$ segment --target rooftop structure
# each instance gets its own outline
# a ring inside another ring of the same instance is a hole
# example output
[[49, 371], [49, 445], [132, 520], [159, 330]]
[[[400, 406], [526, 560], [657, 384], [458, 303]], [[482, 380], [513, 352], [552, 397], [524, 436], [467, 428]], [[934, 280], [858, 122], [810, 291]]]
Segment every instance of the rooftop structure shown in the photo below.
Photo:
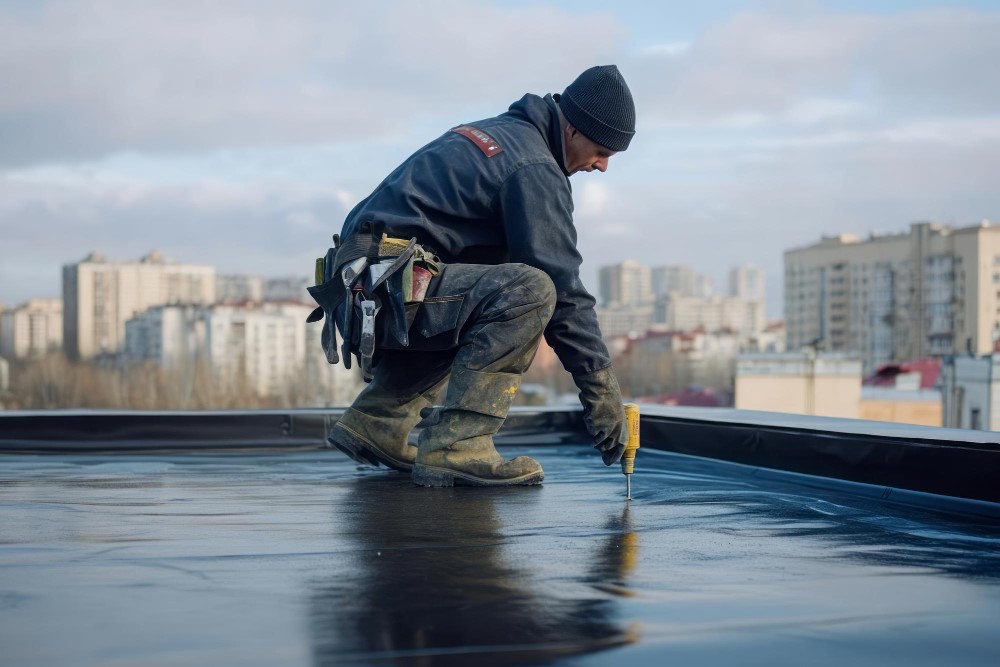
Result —
[[583, 442], [579, 411], [515, 410], [497, 441], [507, 456], [526, 452], [544, 464], [548, 478], [542, 487], [507, 489], [422, 489], [401, 474], [361, 469], [338, 452], [322, 446], [335, 411], [227, 413], [17, 413], [0, 416], [0, 526], [0, 586], [8, 603], [0, 607], [0, 643], [10, 664], [316, 664], [659, 665], [668, 657], [684, 664], [745, 664], [747, 655], [764, 664], [994, 665], [1000, 655], [995, 639], [1000, 573], [997, 435], [805, 417], [785, 418], [731, 410], [645, 408], [631, 503], [625, 503], [620, 472], [606, 469]]

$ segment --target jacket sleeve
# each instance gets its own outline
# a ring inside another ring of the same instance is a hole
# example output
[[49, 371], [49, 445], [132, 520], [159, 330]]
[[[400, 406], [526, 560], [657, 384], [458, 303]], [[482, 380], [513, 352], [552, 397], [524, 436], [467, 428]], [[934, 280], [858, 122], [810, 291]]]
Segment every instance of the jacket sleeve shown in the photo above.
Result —
[[565, 369], [574, 375], [587, 374], [610, 366], [611, 362], [607, 347], [603, 341], [594, 307], [595, 301], [580, 280], [579, 270], [582, 260], [577, 248], [577, 234], [573, 222], [573, 202], [568, 180], [556, 166], [548, 163], [523, 166], [508, 177], [498, 192], [494, 204], [503, 222], [511, 261], [526, 264], [545, 271], [553, 281], [557, 296], [555, 311], [545, 331], [545, 339], [557, 354]]

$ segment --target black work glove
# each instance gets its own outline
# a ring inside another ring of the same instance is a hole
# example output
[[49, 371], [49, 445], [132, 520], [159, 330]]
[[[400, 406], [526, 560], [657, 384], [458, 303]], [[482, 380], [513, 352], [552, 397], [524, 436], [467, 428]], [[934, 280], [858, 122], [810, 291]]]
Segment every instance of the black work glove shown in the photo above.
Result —
[[584, 408], [584, 422], [595, 443], [595, 449], [601, 452], [604, 463], [609, 466], [620, 460], [629, 439], [621, 393], [614, 371], [609, 367], [589, 374], [574, 376], [574, 382], [580, 390], [579, 398]]

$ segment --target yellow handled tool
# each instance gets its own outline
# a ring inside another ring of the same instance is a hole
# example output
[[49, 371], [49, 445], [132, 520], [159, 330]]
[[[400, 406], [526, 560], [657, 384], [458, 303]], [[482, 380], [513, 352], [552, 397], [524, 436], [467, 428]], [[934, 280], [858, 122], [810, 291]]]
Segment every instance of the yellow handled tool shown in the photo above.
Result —
[[627, 426], [629, 434], [629, 440], [622, 457], [620, 461], [623, 474], [626, 476], [627, 484], [627, 500], [631, 500], [631, 475], [634, 470], [634, 463], [636, 452], [640, 446], [639, 428], [640, 422], [639, 404], [629, 403], [624, 405]]

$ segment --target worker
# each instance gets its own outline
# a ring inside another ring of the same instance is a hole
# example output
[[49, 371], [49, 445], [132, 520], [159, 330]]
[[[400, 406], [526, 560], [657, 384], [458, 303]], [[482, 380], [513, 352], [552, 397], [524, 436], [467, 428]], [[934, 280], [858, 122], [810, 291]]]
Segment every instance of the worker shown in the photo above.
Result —
[[[611, 158], [628, 147], [635, 131], [635, 107], [629, 88], [615, 65], [588, 68], [559, 94], [523, 96], [499, 116], [454, 127], [410, 156], [349, 213], [312, 293], [320, 305], [310, 320], [327, 317], [322, 339], [329, 362], [338, 362], [337, 334], [343, 337], [341, 352], [348, 367], [354, 355], [369, 383], [332, 429], [328, 440], [358, 462], [410, 472], [414, 483], [425, 486], [499, 486], [539, 484], [544, 477], [540, 463], [523, 455], [507, 461], [495, 450], [491, 436], [499, 430], [543, 335], [579, 388], [585, 424], [607, 466], [619, 461], [628, 439], [621, 394], [594, 310], [595, 301], [582, 284], [569, 176], [579, 172], [606, 171]], [[428, 421], [415, 446], [408, 443], [408, 434], [425, 417]], [[446, 382], [448, 388], [439, 407], [430, 409], [439, 399]]]

